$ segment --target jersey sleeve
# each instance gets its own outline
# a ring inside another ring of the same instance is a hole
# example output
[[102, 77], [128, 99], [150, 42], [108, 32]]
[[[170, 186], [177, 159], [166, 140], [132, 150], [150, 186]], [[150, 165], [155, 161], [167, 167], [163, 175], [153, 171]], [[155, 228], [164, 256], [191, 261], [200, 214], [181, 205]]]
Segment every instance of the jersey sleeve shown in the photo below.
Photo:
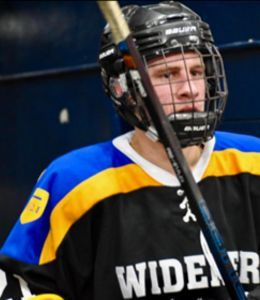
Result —
[[[80, 279], [81, 270], [79, 248], [79, 241], [75, 241], [76, 237], [66, 238], [66, 236], [60, 237], [60, 232], [68, 232], [70, 228], [65, 231], [63, 229], [66, 224], [66, 220], [73, 218], [73, 211], [69, 211], [63, 210], [64, 214], [61, 222], [53, 223], [52, 217], [56, 210], [63, 205], [70, 196], [71, 192], [77, 188], [84, 179], [76, 174], [71, 172], [69, 167], [73, 161], [64, 159], [60, 162], [51, 164], [43, 173], [36, 184], [23, 211], [3, 246], [0, 252], [0, 299], [22, 299], [26, 296], [48, 293], [58, 294], [67, 299], [75, 299], [73, 289], [77, 289], [80, 282], [75, 282], [74, 277], [76, 271], [78, 273], [76, 277]], [[84, 276], [85, 280], [91, 267], [88, 268], [88, 262], [84, 262]], [[89, 259], [89, 264], [91, 264], [91, 249], [85, 249]], [[85, 239], [88, 239], [88, 224], [85, 224]]]

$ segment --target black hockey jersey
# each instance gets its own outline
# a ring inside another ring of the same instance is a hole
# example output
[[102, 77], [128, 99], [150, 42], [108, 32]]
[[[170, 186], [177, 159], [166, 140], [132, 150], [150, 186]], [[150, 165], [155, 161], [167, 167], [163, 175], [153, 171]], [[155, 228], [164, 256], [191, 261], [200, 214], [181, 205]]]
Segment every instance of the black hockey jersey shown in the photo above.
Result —
[[[51, 163], [39, 179], [24, 210], [1, 250], [0, 257], [0, 299], [20, 299], [29, 294], [56, 293], [69, 300], [138, 299], [228, 299], [222, 280], [207, 253], [207, 245], [183, 190], [179, 186], [176, 177], [146, 161], [133, 150], [128, 142], [131, 132], [112, 141], [80, 149], [63, 156]], [[193, 172], [215, 222], [222, 236], [231, 261], [238, 273], [241, 281], [247, 291], [260, 284], [259, 256], [260, 225], [260, 139], [248, 136], [217, 132], [215, 138], [206, 144], [201, 158]]]

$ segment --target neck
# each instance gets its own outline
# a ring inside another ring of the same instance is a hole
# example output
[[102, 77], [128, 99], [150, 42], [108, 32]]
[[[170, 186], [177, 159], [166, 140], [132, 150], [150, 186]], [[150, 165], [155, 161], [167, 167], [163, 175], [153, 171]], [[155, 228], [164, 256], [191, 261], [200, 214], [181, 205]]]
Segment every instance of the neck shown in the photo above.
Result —
[[[161, 168], [171, 173], [171, 174], [175, 174], [174, 169], [173, 171], [172, 165], [168, 158], [167, 154], [163, 145], [159, 142], [155, 142], [150, 139], [145, 133], [145, 132], [137, 128], [136, 128], [133, 135], [130, 143], [133, 148], [145, 159], [156, 165]], [[199, 146], [190, 146], [182, 149], [184, 156], [191, 170], [195, 167], [201, 156], [203, 149]]]

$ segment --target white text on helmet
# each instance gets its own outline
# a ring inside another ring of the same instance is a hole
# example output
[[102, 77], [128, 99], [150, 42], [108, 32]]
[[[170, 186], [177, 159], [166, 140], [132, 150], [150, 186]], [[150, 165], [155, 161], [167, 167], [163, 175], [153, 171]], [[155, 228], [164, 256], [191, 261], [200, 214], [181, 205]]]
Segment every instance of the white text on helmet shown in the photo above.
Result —
[[99, 55], [99, 59], [102, 59], [112, 54], [114, 54], [115, 50], [114, 48], [111, 48], [103, 52]]
[[197, 30], [196, 26], [181, 26], [183, 27], [178, 27], [167, 29], [165, 32], [166, 35], [177, 34], [185, 33], [196, 32]]

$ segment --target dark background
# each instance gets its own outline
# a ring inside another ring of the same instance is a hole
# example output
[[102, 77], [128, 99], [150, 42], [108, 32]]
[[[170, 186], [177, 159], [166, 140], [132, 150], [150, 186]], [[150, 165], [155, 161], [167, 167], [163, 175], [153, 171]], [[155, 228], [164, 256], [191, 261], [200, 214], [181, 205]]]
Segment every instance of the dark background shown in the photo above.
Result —
[[[123, 125], [114, 112], [110, 102], [102, 91], [97, 60], [100, 34], [105, 23], [94, 1], [9, 1], [0, 1], [0, 184], [0, 245], [17, 218], [39, 174], [56, 157], [72, 149], [109, 139], [122, 132]], [[210, 23], [216, 42], [223, 55], [225, 62], [230, 94], [221, 129], [260, 136], [260, 105], [258, 92], [260, 63], [260, 1], [182, 1], [200, 14], [205, 21]], [[120, 5], [132, 3], [154, 3], [158, 1], [120, 1]]]

